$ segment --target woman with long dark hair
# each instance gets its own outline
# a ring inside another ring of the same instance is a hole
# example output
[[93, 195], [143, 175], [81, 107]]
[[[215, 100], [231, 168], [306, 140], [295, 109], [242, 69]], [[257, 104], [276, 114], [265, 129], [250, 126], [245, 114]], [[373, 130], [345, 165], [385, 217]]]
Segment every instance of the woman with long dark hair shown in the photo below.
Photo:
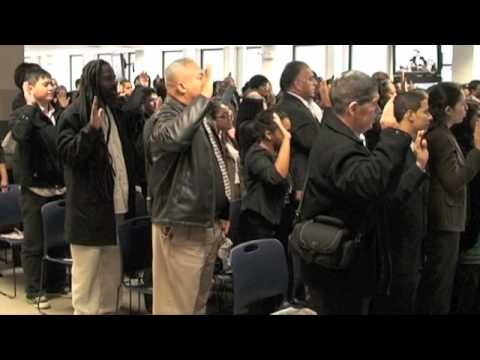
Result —
[[259, 114], [255, 120], [255, 142], [247, 152], [245, 159], [246, 187], [246, 193], [242, 200], [241, 227], [241, 233], [242, 242], [265, 238], [273, 238], [282, 220], [282, 211], [290, 190], [289, 178], [290, 156], [290, 144], [291, 136], [289, 131], [291, 126], [290, 121], [285, 115], [279, 114], [272, 110], [268, 110]]
[[474, 133], [474, 146], [465, 157], [451, 130], [454, 125], [462, 122], [466, 114], [466, 104], [464, 95], [458, 84], [445, 82], [435, 85], [429, 89], [429, 110], [433, 117], [432, 125], [427, 135], [428, 147], [430, 157], [429, 164], [431, 179], [429, 202], [429, 235], [424, 244], [424, 251], [425, 261], [418, 293], [418, 312], [422, 314], [445, 314], [449, 313], [456, 266], [458, 260], [460, 236], [465, 229], [467, 213], [467, 185], [476, 175], [480, 169], [480, 125], [476, 125]]
[[[460, 247], [460, 253], [459, 262], [456, 273], [453, 299], [452, 304], [452, 312], [460, 314], [480, 314], [480, 201], [480, 176], [477, 174], [469, 184], [468, 190], [469, 210], [469, 214], [465, 232], [461, 234]], [[452, 127], [452, 132], [456, 138], [465, 157], [474, 147], [474, 131], [476, 123], [480, 120], [480, 104], [474, 101], [467, 101], [467, 114], [462, 123]]]

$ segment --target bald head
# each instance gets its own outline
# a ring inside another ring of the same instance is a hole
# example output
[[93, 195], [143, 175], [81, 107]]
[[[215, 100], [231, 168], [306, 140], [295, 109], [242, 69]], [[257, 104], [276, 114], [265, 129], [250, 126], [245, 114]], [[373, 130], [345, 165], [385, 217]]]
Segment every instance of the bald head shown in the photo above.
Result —
[[194, 60], [188, 58], [184, 58], [176, 61], [169, 65], [165, 73], [165, 80], [168, 95], [187, 105], [191, 103], [201, 93], [203, 85], [203, 73]]

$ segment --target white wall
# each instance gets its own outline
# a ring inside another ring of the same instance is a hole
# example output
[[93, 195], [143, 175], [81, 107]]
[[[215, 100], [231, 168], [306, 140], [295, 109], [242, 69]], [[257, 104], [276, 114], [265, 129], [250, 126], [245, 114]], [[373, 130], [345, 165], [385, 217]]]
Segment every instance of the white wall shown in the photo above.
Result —
[[120, 53], [135, 52], [130, 48], [125, 48], [112, 46], [92, 47], [80, 47], [76, 48], [73, 46], [62, 48], [55, 48], [47, 49], [43, 46], [39, 46], [38, 50], [33, 46], [28, 46], [28, 50], [25, 51], [25, 58], [31, 58], [32, 61], [36, 62], [40, 59], [40, 65], [46, 70], [50, 72], [52, 76], [56, 79], [59, 85], [63, 85], [70, 89], [70, 55], [83, 55], [84, 59], [84, 64], [87, 64], [89, 61], [97, 59], [97, 54], [110, 53], [116, 54]]
[[24, 49], [23, 45], [0, 45], [0, 121], [7, 120], [11, 110], [11, 104], [13, 99], [17, 92], [14, 82], [14, 73], [15, 69], [23, 60]]
[[[183, 56], [192, 58], [200, 64], [201, 60], [201, 49], [218, 48], [224, 48], [223, 72], [219, 72], [225, 76], [231, 72], [240, 89], [248, 79], [244, 78], [245, 57], [244, 56], [246, 45], [154, 45], [132, 46], [83, 46], [76, 48], [72, 44], [63, 48], [43, 46], [28, 46], [25, 56], [32, 57], [35, 62], [40, 57], [40, 63], [63, 85], [70, 87], [70, 55], [84, 55], [84, 63], [96, 58], [98, 53], [123, 53], [135, 51], [136, 56], [135, 67], [135, 75], [142, 71], [147, 71], [153, 79], [157, 74], [161, 76], [163, 67], [162, 60], [162, 52], [169, 50], [183, 50]], [[293, 45], [262, 45], [262, 73], [270, 79], [275, 92], [279, 92], [279, 82], [281, 74], [286, 64], [293, 59]], [[454, 49], [453, 70], [453, 81], [465, 82], [475, 78], [480, 78], [480, 45], [455, 45]], [[344, 71], [348, 70], [349, 52], [349, 45], [327, 45], [327, 58], [326, 69], [327, 77], [338, 76]], [[391, 51], [387, 59], [391, 65]], [[361, 54], [368, 58], [369, 54]]]

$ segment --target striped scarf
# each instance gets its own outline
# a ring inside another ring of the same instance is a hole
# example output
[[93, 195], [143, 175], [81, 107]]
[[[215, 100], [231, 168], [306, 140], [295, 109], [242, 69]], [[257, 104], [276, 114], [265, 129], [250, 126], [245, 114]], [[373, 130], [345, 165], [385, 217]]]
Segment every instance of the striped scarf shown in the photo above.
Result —
[[206, 117], [203, 122], [204, 127], [206, 131], [210, 142], [213, 148], [215, 156], [221, 172], [224, 186], [225, 194], [228, 200], [231, 201], [231, 188], [225, 161], [223, 157], [222, 153], [211, 128], [208, 123]]

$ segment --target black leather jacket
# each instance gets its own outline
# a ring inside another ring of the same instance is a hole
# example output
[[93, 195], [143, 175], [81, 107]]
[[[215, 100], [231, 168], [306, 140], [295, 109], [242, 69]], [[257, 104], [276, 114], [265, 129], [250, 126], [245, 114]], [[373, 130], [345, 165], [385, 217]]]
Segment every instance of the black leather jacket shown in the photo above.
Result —
[[206, 132], [202, 125], [203, 118], [208, 115], [210, 108], [210, 100], [200, 95], [187, 107], [171, 97], [167, 97], [166, 102], [158, 113], [153, 116], [152, 132], [147, 143], [147, 152], [151, 158], [151, 167], [149, 171], [149, 192], [153, 198], [152, 205], [152, 222], [156, 224], [194, 226], [209, 228], [213, 227], [215, 219], [215, 172], [216, 160]]

